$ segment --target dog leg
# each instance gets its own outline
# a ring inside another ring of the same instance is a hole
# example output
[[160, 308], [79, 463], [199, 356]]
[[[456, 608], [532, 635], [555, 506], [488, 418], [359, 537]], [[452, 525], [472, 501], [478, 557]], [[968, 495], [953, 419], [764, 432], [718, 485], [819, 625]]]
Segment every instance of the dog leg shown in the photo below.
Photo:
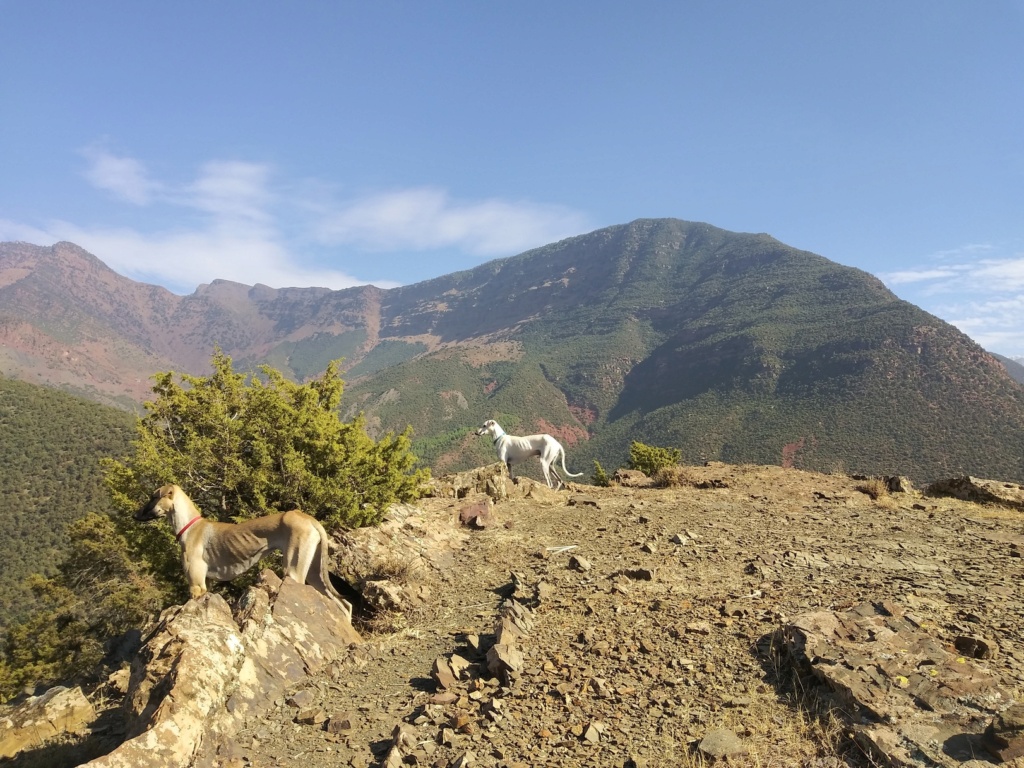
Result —
[[549, 488], [553, 488], [553, 486], [550, 474], [550, 468], [548, 463], [541, 457], [540, 463], [543, 475], [546, 483]]
[[[302, 584], [310, 584], [311, 568], [320, 546], [319, 536], [307, 535], [301, 540], [292, 544], [294, 550], [286, 554], [286, 563], [285, 574]], [[316, 534], [316, 531], [310, 531], [310, 534]], [[315, 581], [319, 581], [318, 573]]]
[[194, 553], [193, 557], [188, 561], [184, 562], [184, 568], [186, 575], [186, 579], [190, 586], [190, 597], [193, 599], [199, 598], [207, 592], [206, 579], [208, 568], [206, 561], [200, 556], [198, 556]]

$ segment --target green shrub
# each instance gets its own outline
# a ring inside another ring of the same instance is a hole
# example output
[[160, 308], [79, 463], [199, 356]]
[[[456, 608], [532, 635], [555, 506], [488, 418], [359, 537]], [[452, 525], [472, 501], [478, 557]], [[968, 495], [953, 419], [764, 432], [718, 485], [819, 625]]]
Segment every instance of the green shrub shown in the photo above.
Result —
[[660, 469], [677, 465], [681, 457], [681, 451], [677, 449], [660, 448], [646, 445], [638, 441], [633, 441], [630, 446], [628, 467], [642, 472], [652, 478]]
[[106, 487], [119, 514], [90, 514], [70, 526], [67, 539], [72, 543], [53, 578], [34, 577], [31, 587], [40, 608], [19, 623], [12, 625], [0, 645], [0, 700], [27, 684], [49, 683], [93, 672], [115, 638], [141, 626], [166, 605], [187, 598], [177, 543], [168, 525], [139, 525], [131, 516], [158, 486], [171, 482], [182, 486], [206, 516], [227, 522], [298, 508], [321, 520], [327, 530], [377, 523], [390, 503], [418, 499], [430, 473], [415, 469], [408, 432], [374, 441], [366, 434], [361, 417], [343, 423], [338, 412], [343, 385], [335, 362], [318, 378], [299, 386], [265, 365], [260, 378], [234, 373], [230, 356], [215, 352], [210, 377], [183, 375], [179, 384], [172, 372], [155, 375], [155, 400], [146, 404], [147, 416], [139, 419], [130, 457], [103, 460]]
[[609, 487], [611, 483], [607, 474], [603, 468], [597, 460], [594, 460], [594, 471], [591, 479], [592, 485], [603, 487]]
[[230, 357], [217, 350], [212, 359], [213, 373], [208, 377], [182, 375], [178, 384], [173, 373], [156, 374], [155, 400], [146, 404], [147, 415], [139, 421], [133, 456], [105, 462], [106, 483], [117, 508], [131, 512], [161, 484], [178, 483], [206, 515], [225, 521], [236, 521], [277, 511], [300, 509], [320, 520], [328, 531], [341, 527], [352, 528], [379, 522], [389, 504], [418, 499], [430, 472], [416, 470], [408, 430], [399, 436], [389, 432], [376, 442], [366, 434], [362, 417], [343, 423], [338, 411], [344, 385], [338, 375], [338, 361], [332, 362], [321, 376], [299, 386], [274, 369], [262, 365], [260, 377], [234, 373]]

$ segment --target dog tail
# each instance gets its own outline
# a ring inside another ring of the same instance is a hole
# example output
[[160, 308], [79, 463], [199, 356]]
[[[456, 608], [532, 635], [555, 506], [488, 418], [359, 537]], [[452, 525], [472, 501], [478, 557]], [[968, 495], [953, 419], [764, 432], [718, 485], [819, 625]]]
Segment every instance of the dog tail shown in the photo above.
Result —
[[563, 447], [560, 453], [561, 462], [561, 466], [566, 476], [571, 477], [580, 477], [585, 473], [572, 473], [568, 471], [565, 465], [565, 452]]

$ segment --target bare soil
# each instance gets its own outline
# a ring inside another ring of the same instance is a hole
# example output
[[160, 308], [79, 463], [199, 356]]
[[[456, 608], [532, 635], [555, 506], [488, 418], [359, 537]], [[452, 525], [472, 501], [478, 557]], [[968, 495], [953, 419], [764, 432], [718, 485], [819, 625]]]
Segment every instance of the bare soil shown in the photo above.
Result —
[[[459, 511], [476, 499], [427, 499], [422, 504], [422, 517], [450, 535], [455, 546], [424, 569], [410, 568], [403, 578], [425, 584], [431, 597], [423, 607], [378, 618], [359, 627], [366, 639], [331, 674], [275, 703], [265, 719], [240, 733], [224, 765], [264, 767], [304, 764], [312, 766], [646, 766], [705, 765], [713, 760], [697, 747], [708, 734], [723, 728], [736, 737], [728, 765], [821, 767], [872, 764], [844, 734], [844, 716], [778, 650], [776, 631], [799, 613], [888, 600], [913, 610], [945, 644], [966, 633], [994, 640], [1000, 652], [987, 664], [1020, 701], [1024, 675], [1024, 598], [1021, 587], [1024, 516], [1017, 510], [907, 492], [870, 496], [871, 484], [841, 475], [823, 475], [775, 467], [686, 467], [681, 485], [669, 488], [582, 487], [494, 505], [495, 523], [481, 530], [460, 526]], [[532, 625], [517, 646], [524, 656], [522, 670], [505, 681], [489, 672], [484, 658], [504, 601], [513, 594], [532, 610]], [[434, 660], [455, 654], [469, 662], [458, 683], [445, 690], [431, 676]]]

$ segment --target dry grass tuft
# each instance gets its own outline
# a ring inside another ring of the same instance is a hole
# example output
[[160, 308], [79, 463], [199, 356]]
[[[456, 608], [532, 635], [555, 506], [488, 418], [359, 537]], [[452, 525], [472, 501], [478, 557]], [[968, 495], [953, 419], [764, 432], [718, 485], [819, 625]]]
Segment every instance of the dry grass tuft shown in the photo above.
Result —
[[890, 510], [894, 510], [899, 507], [899, 503], [895, 497], [890, 494], [886, 494], [874, 500], [876, 506], [883, 509]]
[[866, 494], [875, 501], [889, 496], [888, 486], [884, 480], [880, 478], [872, 478], [861, 482], [856, 486], [856, 490]]
[[[773, 695], [754, 697], [749, 707], [741, 708], [723, 708], [701, 726], [700, 731], [706, 732], [719, 728], [733, 730], [745, 744], [746, 753], [728, 758], [724, 764], [738, 768], [787, 768], [818, 765], [867, 766], [872, 765], [849, 740], [838, 712], [823, 707], [818, 703], [788, 696], [781, 699]], [[699, 736], [690, 741], [664, 747], [666, 757], [671, 756], [673, 763], [681, 768], [710, 768], [721, 763], [701, 753], [697, 747]]]
[[664, 488], [694, 486], [699, 482], [691, 468], [679, 465], [672, 465], [660, 469], [656, 471], [652, 478], [655, 486]]
[[984, 506], [977, 512], [977, 516], [983, 518], [987, 518], [1019, 521], [1024, 519], [1024, 510], [1006, 505], [997, 505]]
[[411, 562], [394, 555], [390, 555], [382, 558], [377, 561], [367, 579], [372, 581], [387, 580], [400, 585], [406, 585], [411, 582], [414, 568]]
[[872, 766], [876, 765], [854, 742], [846, 726], [844, 714], [823, 686], [811, 675], [794, 663], [786, 650], [781, 630], [762, 638], [758, 645], [758, 657], [766, 673], [765, 680], [774, 687], [777, 695], [764, 699], [756, 699], [743, 718], [755, 747], [746, 758], [744, 765], [763, 766], [815, 765]]
[[360, 622], [357, 628], [361, 634], [378, 636], [385, 635], [392, 635], [405, 631], [408, 627], [408, 619], [404, 613], [397, 611], [380, 610]]

